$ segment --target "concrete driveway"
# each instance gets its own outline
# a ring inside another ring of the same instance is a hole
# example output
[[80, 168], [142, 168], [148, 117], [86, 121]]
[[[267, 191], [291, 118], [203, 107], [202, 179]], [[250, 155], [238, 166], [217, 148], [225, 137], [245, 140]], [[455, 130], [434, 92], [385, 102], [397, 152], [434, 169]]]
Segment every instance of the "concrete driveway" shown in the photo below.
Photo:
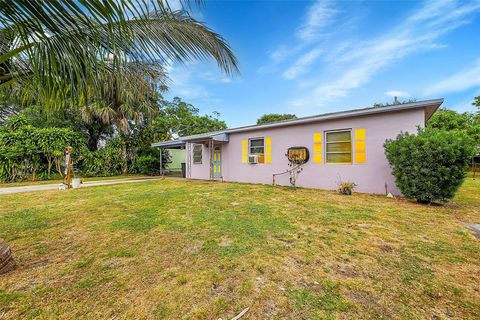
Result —
[[[34, 185], [26, 186], [10, 187], [6, 187], [0, 188], [0, 195], [20, 193], [40, 191], [51, 190], [58, 190], [59, 186], [58, 182], [53, 184]], [[84, 182], [81, 187], [83, 188], [86, 187], [98, 186], [116, 184], [132, 183], [141, 182], [149, 180], [155, 180], [164, 179], [164, 177], [137, 177], [135, 178], [116, 179], [108, 180], [100, 180], [96, 181]]]

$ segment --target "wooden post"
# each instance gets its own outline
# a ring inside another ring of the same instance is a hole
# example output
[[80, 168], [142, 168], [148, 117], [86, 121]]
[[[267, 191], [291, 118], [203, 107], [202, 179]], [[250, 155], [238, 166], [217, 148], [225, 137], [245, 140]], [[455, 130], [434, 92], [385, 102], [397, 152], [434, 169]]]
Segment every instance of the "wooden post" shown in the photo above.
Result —
[[70, 189], [71, 179], [71, 156], [73, 149], [73, 148], [69, 146], [69, 147], [66, 148], [67, 172], [67, 189]]

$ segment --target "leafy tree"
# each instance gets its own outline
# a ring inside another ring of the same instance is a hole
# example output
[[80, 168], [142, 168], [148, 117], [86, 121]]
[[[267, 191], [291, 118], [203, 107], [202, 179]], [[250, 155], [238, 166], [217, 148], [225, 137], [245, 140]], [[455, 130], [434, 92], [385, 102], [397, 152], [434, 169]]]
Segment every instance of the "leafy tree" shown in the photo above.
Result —
[[427, 128], [431, 128], [444, 130], [449, 131], [457, 131], [464, 132], [476, 142], [477, 147], [480, 147], [480, 114], [477, 114], [469, 112], [459, 113], [453, 110], [445, 109], [440, 109], [431, 117], [427, 124]]
[[384, 146], [386, 156], [392, 168], [392, 173], [395, 177], [397, 185], [405, 197], [415, 199], [421, 203], [430, 203], [436, 201], [446, 201], [452, 198], [464, 180], [474, 149], [473, 140], [463, 131], [448, 131], [436, 129], [429, 129], [425, 130], [419, 129], [417, 134], [402, 133], [392, 140], [387, 140]]
[[42, 106], [36, 105], [32, 105], [25, 108], [21, 113], [28, 118], [28, 123], [36, 127], [41, 128], [57, 127], [58, 128], [68, 128], [80, 133], [84, 136], [86, 144], [89, 150], [94, 151], [98, 149], [100, 141], [105, 141], [114, 135], [114, 129], [111, 124], [105, 123], [99, 117], [91, 117], [87, 119], [82, 117], [82, 108], [68, 107], [64, 109], [52, 110], [47, 110]]
[[474, 98], [474, 102], [472, 102], [472, 105], [476, 106], [478, 109], [477, 114], [480, 115], [480, 96], [478, 96]]
[[257, 124], [264, 124], [269, 123], [286, 120], [295, 119], [297, 118], [296, 115], [292, 114], [283, 114], [269, 113], [271, 114], [266, 114], [262, 115], [258, 120], [257, 118]]
[[[26, 0], [2, 1], [0, 9], [0, 88], [21, 82], [24, 95], [35, 97], [42, 106], [48, 106], [87, 105], [92, 95], [97, 98], [91, 88], [100, 89], [106, 73], [121, 82], [123, 76], [116, 71], [126, 69], [128, 65], [134, 63], [149, 63], [164, 71], [163, 65], [168, 62], [184, 62], [196, 59], [213, 58], [221, 69], [229, 75], [237, 72], [237, 61], [230, 48], [224, 39], [203, 24], [195, 20], [185, 10], [173, 11], [166, 0], [142, 0], [138, 1], [126, 0], [111, 1], [95, 0], [52, 0], [48, 1]], [[189, 9], [192, 1], [184, 0], [185, 8]]]
[[49, 128], [37, 128], [38, 140], [38, 149], [47, 160], [47, 178], [50, 178], [52, 165], [54, 164], [57, 171], [62, 177], [61, 162], [65, 148], [68, 146], [75, 146], [74, 151], [80, 145], [79, 141], [79, 137], [72, 129], [51, 127]]
[[183, 101], [179, 98], [175, 97], [172, 102], [164, 101], [159, 113], [152, 123], [152, 128], [153, 132], [152, 136], [154, 140], [159, 141], [168, 140], [174, 137], [191, 135], [214, 131], [222, 130], [227, 128], [226, 123], [218, 118], [220, 114], [216, 111], [211, 115], [199, 115], [199, 109]]
[[395, 96], [392, 102], [389, 102], [381, 103], [375, 102], [373, 105], [374, 108], [378, 108], [392, 106], [403, 104], [416, 102], [418, 100], [414, 98], [407, 99], [409, 100], [403, 100], [401, 101], [396, 97]]
[[[158, 112], [158, 102], [157, 81], [162, 75], [153, 66], [145, 64], [128, 64], [127, 69], [118, 70], [118, 74], [123, 77], [110, 77], [110, 74], [105, 74], [103, 79], [102, 86], [96, 90], [96, 98], [92, 97], [93, 102], [89, 105], [80, 109], [82, 119], [87, 123], [92, 123], [92, 121], [101, 120], [103, 124], [112, 125], [118, 135], [124, 142], [135, 127], [141, 126], [145, 123], [151, 120], [154, 115]], [[128, 152], [126, 143], [123, 143], [120, 156], [122, 161], [122, 173], [126, 173], [128, 169], [127, 162]]]
[[86, 148], [81, 149], [78, 153], [77, 162], [81, 172], [85, 176], [113, 176], [121, 173], [122, 166], [124, 165], [120, 155], [121, 151], [124, 147], [125, 142], [118, 138], [115, 138], [108, 141], [104, 147], [94, 151], [91, 151]]
[[62, 128], [37, 128], [29, 124], [25, 116], [21, 115], [10, 119], [4, 127], [0, 127], [0, 180], [7, 181], [13, 181], [30, 177], [35, 180], [38, 172], [46, 161], [46, 173], [48, 178], [50, 177], [52, 165], [55, 164], [57, 170], [61, 175], [61, 160], [65, 147], [70, 146], [78, 147], [81, 143], [77, 133], [70, 129]]
[[6, 124], [7, 120], [12, 117], [20, 114], [22, 110], [21, 100], [16, 96], [16, 90], [15, 86], [10, 86], [12, 87], [7, 88], [0, 92], [0, 125]]

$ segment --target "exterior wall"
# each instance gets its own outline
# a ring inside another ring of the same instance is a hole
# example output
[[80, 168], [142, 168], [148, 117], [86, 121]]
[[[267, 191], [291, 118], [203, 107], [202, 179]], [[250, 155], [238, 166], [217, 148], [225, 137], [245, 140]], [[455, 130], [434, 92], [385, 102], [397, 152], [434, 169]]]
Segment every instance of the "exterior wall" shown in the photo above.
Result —
[[189, 143], [187, 150], [189, 150], [187, 165], [191, 166], [190, 167], [190, 174], [189, 178], [196, 179], [201, 179], [206, 180], [210, 179], [210, 150], [207, 144], [202, 144], [202, 164], [194, 164], [193, 159], [193, 147], [195, 143]]
[[183, 150], [177, 149], [164, 149], [167, 150], [170, 154], [171, 158], [171, 162], [170, 162], [165, 165], [165, 169], [173, 171], [178, 170], [176, 171], [181, 170], [181, 163], [185, 162], [186, 156], [186, 151], [182, 149]]
[[[230, 133], [230, 141], [224, 144], [222, 150], [222, 168], [224, 181], [272, 184], [272, 174], [283, 172], [289, 169], [286, 153], [289, 147], [298, 146], [306, 146], [310, 152], [310, 159], [303, 167], [303, 171], [298, 175], [297, 186], [303, 187], [325, 189], [337, 189], [339, 181], [355, 182], [357, 186], [356, 191], [368, 193], [385, 194], [385, 183], [389, 191], [396, 195], [400, 193], [394, 182], [394, 178], [385, 156], [383, 145], [386, 139], [393, 138], [401, 132], [416, 132], [416, 126], [424, 124], [425, 120], [424, 109], [414, 109], [326, 121], [260, 130], [254, 130], [246, 132]], [[314, 133], [341, 129], [352, 129], [352, 152], [353, 164], [325, 164], [325, 136], [322, 140], [322, 163], [313, 163], [313, 137]], [[261, 164], [254, 164], [242, 163], [242, 140], [257, 137], [271, 137], [271, 163]], [[366, 129], [366, 162], [362, 164], [355, 164], [355, 149], [354, 130], [361, 128]], [[192, 165], [191, 178], [200, 179], [209, 179], [209, 155], [208, 150], [204, 145], [204, 157], [201, 165]], [[289, 185], [289, 174], [276, 177], [276, 183], [280, 185]]]

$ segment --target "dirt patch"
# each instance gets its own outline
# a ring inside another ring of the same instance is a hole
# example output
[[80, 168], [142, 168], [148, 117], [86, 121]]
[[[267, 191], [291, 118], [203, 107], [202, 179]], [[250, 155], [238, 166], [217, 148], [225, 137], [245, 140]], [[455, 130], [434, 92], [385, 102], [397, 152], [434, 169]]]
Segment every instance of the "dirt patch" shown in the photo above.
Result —
[[347, 264], [337, 264], [332, 266], [332, 270], [338, 275], [348, 278], [356, 278], [360, 277], [360, 273], [356, 270], [355, 271], [355, 267]]
[[204, 242], [200, 240], [195, 240], [192, 245], [183, 249], [183, 253], [190, 254], [198, 254], [201, 250], [203, 247]]
[[271, 238], [277, 241], [279, 241], [285, 244], [285, 246], [289, 247], [294, 245], [294, 241], [286, 238], [275, 236], [274, 236]]
[[109, 268], [120, 268], [126, 266], [127, 263], [129, 259], [128, 258], [118, 257], [113, 257], [111, 258], [110, 258], [104, 262], [104, 265]]
[[358, 291], [353, 291], [348, 293], [348, 297], [353, 301], [364, 305], [374, 305], [378, 304], [379, 299], [375, 296], [366, 292]]
[[43, 259], [45, 260], [40, 260], [32, 263], [30, 266], [32, 268], [37, 268], [46, 266], [50, 264], [52, 262], [48, 259]]
[[227, 247], [229, 246], [233, 243], [233, 239], [232, 241], [231, 239], [227, 237], [223, 237], [219, 243], [219, 246], [222, 247]]
[[374, 243], [377, 248], [383, 253], [393, 253], [398, 251], [398, 248], [393, 244], [385, 241], [381, 239], [377, 239]]

